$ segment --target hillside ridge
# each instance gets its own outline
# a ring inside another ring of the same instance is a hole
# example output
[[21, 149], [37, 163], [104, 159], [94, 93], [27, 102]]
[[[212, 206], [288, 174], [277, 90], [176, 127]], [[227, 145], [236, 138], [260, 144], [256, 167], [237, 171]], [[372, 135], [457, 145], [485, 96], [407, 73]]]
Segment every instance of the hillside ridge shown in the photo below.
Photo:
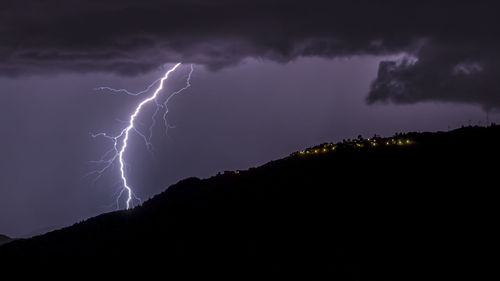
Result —
[[[146, 271], [157, 267], [172, 274], [189, 272], [227, 274], [242, 277], [254, 276], [297, 277], [337, 278], [343, 280], [384, 280], [409, 279], [454, 271], [477, 276], [478, 265], [487, 263], [484, 251], [498, 234], [493, 227], [495, 203], [492, 182], [497, 182], [496, 167], [483, 159], [500, 157], [500, 126], [485, 127], [467, 127], [448, 132], [398, 134], [390, 138], [377, 137], [322, 144], [293, 153], [289, 156], [248, 170], [229, 171], [206, 179], [190, 178], [181, 181], [136, 208], [103, 214], [60, 230], [29, 239], [21, 239], [0, 247], [0, 261], [21, 261], [32, 264], [55, 264], [69, 260], [84, 260], [94, 265], [118, 265], [124, 256], [142, 257], [134, 260], [134, 267]], [[161, 259], [152, 258], [161, 253]]]

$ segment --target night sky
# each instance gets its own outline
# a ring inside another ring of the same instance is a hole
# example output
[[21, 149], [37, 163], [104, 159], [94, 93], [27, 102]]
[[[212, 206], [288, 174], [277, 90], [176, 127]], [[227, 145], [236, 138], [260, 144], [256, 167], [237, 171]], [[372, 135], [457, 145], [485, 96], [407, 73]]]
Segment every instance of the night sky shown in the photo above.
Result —
[[[141, 91], [177, 62], [184, 63], [167, 81], [162, 96], [167, 96], [185, 85], [190, 63], [194, 66], [191, 87], [169, 103], [168, 122], [174, 126], [166, 135], [160, 119], [153, 132], [153, 152], [148, 151], [139, 137], [133, 135], [125, 158], [129, 169], [127, 174], [137, 196], [148, 199], [179, 180], [190, 176], [208, 177], [224, 170], [247, 169], [285, 156], [294, 151], [324, 142], [377, 134], [391, 135], [397, 132], [446, 130], [470, 124], [485, 124], [487, 110], [491, 121], [500, 121], [497, 110], [500, 105], [500, 23], [498, 1], [303, 1], [155, 0], [149, 1], [3, 0], [0, 14], [0, 233], [16, 237], [25, 237], [70, 224], [117, 208], [115, 198], [122, 187], [116, 167], [94, 182], [95, 176], [85, 176], [97, 167], [88, 161], [99, 159], [111, 146], [107, 139], [93, 139], [90, 134], [99, 132], [118, 133], [142, 97], [93, 90], [102, 86]], [[146, 107], [139, 119], [139, 127], [147, 130], [154, 107]]]

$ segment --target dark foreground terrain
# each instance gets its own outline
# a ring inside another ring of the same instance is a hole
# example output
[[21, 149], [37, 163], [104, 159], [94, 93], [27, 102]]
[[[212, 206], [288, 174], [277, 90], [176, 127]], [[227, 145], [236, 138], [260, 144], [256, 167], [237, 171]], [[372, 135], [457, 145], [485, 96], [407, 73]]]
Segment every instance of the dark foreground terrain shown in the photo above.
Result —
[[0, 233], [0, 247], [3, 244], [7, 243], [11, 241], [11, 238], [7, 237], [8, 236], [2, 235]]
[[498, 161], [500, 157], [500, 127], [494, 126], [488, 128], [468, 127], [445, 133], [413, 133], [386, 139], [361, 139], [340, 144], [324, 144], [247, 171], [229, 172], [204, 180], [192, 178], [181, 181], [136, 209], [105, 214], [63, 229], [30, 239], [13, 241], [0, 247], [0, 265], [42, 266], [45, 271], [59, 272], [64, 269], [76, 272], [90, 272], [97, 269], [114, 273], [116, 277], [128, 276], [132, 273], [158, 273], [164, 279], [177, 280], [173, 276], [210, 278], [215, 275], [229, 277], [234, 280], [249, 279], [356, 280], [449, 280], [460, 278], [479, 280], [496, 269], [498, 247], [497, 212]]

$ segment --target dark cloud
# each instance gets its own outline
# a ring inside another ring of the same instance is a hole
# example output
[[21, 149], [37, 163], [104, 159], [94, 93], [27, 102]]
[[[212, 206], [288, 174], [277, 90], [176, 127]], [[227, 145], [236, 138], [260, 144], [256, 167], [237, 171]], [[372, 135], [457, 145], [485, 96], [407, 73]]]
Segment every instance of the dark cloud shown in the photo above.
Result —
[[377, 78], [372, 84], [367, 99], [368, 103], [383, 102], [389, 102], [408, 104], [425, 101], [435, 101], [469, 103], [481, 105], [486, 110], [496, 109], [500, 108], [500, 85], [499, 81], [500, 69], [500, 57], [497, 50], [491, 50], [490, 47], [469, 45], [450, 45], [441, 46], [428, 41], [421, 50], [410, 56], [405, 56], [395, 60], [384, 61], [380, 63]]
[[383, 62], [368, 98], [370, 102], [382, 101], [411, 102], [436, 99], [449, 101], [470, 102], [497, 107], [495, 76], [500, 73], [494, 63], [500, 60], [497, 51], [500, 47], [499, 32], [498, 1], [397, 1], [393, 0], [307, 1], [239, 1], [219, 0], [215, 1], [187, 0], [116, 1], [36, 0], [2, 1], [3, 8], [0, 12], [0, 75], [8, 76], [65, 72], [113, 72], [130, 75], [148, 72], [166, 62], [181, 61], [199, 63], [213, 70], [236, 64], [245, 58], [250, 57], [286, 62], [301, 56], [333, 57], [372, 54], [381, 55], [404, 53], [419, 59], [417, 62]]

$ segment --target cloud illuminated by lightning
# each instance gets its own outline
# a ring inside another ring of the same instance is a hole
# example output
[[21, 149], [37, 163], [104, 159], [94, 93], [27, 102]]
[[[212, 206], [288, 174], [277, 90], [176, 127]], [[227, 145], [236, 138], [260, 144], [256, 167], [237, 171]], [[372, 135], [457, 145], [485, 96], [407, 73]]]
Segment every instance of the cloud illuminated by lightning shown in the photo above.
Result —
[[[159, 103], [157, 99], [158, 95], [163, 89], [164, 83], [168, 78], [169, 74], [177, 69], [182, 63], [177, 63], [165, 73], [163, 77], [155, 81], [144, 90], [137, 93], [132, 93], [125, 89], [116, 89], [109, 87], [100, 87], [95, 90], [106, 90], [117, 93], [121, 92], [130, 95], [137, 96], [148, 92], [152, 89], [154, 85], [158, 84], [158, 86], [152, 95], [140, 102], [136, 107], [134, 111], [126, 122], [127, 126], [116, 136], [111, 136], [106, 133], [91, 134], [94, 138], [99, 137], [103, 137], [111, 140], [113, 144], [113, 148], [104, 154], [100, 160], [92, 162], [98, 164], [105, 164], [102, 168], [92, 172], [98, 175], [97, 179], [117, 161], [119, 165], [120, 176], [123, 187], [120, 192], [117, 198], [117, 206], [119, 206], [118, 200], [122, 197], [123, 193], [127, 194], [126, 205], [127, 210], [131, 207], [133, 198], [141, 202], [141, 200], [134, 193], [127, 179], [126, 172], [126, 166], [124, 158], [128, 143], [130, 132], [135, 132], [144, 139], [146, 145], [150, 150], [151, 146], [150, 140], [152, 136], [152, 131], [155, 124], [155, 118], [161, 108], [165, 108], [165, 112], [163, 118], [166, 128], [169, 128], [166, 117], [168, 110], [167, 105], [171, 98], [185, 90], [191, 86], [190, 81], [193, 70], [193, 65], [190, 66], [190, 71], [187, 79], [186, 86], [168, 96], [164, 103]], [[136, 119], [145, 105], [153, 101], [157, 107], [152, 116], [152, 122], [150, 129], [149, 138], [139, 131], [135, 126]]]

